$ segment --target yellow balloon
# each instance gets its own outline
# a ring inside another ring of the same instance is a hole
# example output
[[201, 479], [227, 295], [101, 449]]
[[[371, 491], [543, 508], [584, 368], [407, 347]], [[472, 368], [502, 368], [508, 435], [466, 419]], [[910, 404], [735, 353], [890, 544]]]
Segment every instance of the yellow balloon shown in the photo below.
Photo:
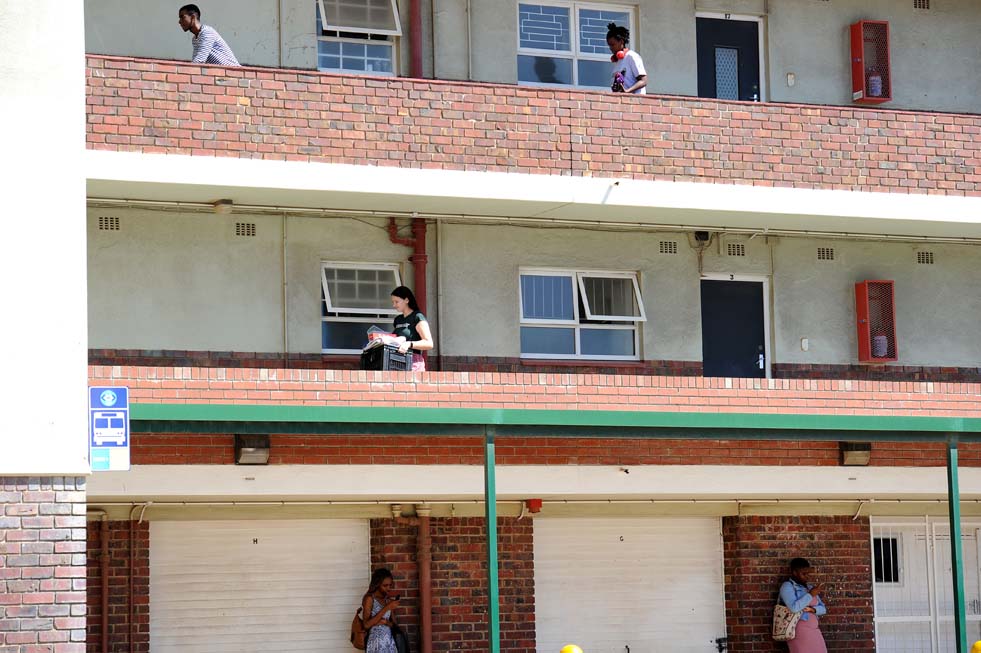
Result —
[[583, 653], [583, 651], [578, 645], [570, 644], [563, 647], [560, 651], [560, 653]]
[[971, 651], [970, 653], [981, 653], [981, 640], [975, 642], [972, 646]]

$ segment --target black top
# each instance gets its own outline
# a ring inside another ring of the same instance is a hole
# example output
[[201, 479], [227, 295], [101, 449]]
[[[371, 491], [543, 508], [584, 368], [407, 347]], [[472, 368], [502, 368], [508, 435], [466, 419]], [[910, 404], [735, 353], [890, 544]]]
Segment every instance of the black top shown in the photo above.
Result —
[[394, 330], [395, 335], [405, 337], [407, 341], [412, 342], [418, 341], [422, 339], [416, 328], [419, 323], [427, 321], [426, 317], [420, 311], [414, 311], [407, 316], [403, 315], [398, 315], [394, 321]]

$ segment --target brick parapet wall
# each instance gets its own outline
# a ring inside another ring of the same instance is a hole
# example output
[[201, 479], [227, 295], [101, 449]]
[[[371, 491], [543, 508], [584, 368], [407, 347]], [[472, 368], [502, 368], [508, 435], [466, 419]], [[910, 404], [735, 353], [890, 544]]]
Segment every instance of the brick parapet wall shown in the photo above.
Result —
[[723, 518], [725, 597], [729, 653], [774, 653], [786, 651], [786, 646], [771, 639], [772, 611], [780, 584], [787, 578], [789, 561], [794, 557], [806, 557], [814, 569], [814, 581], [826, 584], [824, 598], [830, 611], [819, 623], [830, 653], [853, 653], [857, 651], [874, 651], [873, 601], [870, 565], [870, 527], [868, 518], [853, 519], [849, 516], [827, 517], [793, 517], [732, 516]]
[[[91, 349], [89, 353], [89, 364], [103, 366], [242, 368], [268, 368], [358, 370], [360, 357], [316, 354], [292, 354], [286, 356], [281, 353], [214, 351]], [[512, 357], [460, 356], [431, 356], [428, 368], [434, 371], [469, 372], [612, 374], [659, 376], [702, 376], [702, 361], [667, 360], [648, 360], [628, 363], [608, 361], [535, 361]], [[773, 363], [772, 370], [773, 378], [790, 378], [981, 383], [981, 367], [878, 365], [802, 364]]]
[[[102, 619], [102, 538], [101, 521], [89, 521], [88, 526], [87, 573], [88, 588], [87, 597], [88, 612], [86, 649], [90, 653], [99, 653], [105, 650], [111, 653], [145, 653], [149, 650], [149, 522], [132, 524], [128, 521], [107, 521], [107, 531], [109, 543], [109, 584], [108, 603], [109, 617], [108, 646], [103, 650]], [[131, 546], [135, 541], [135, 550]]]
[[742, 379], [584, 374], [430, 372], [426, 373], [346, 371], [341, 370], [89, 366], [89, 385], [128, 385], [133, 403], [346, 406], [390, 406], [582, 410], [677, 411], [796, 414], [981, 417], [981, 384], [791, 379]]
[[[217, 351], [98, 349], [91, 349], [88, 356], [90, 365], [113, 366], [121, 365], [154, 367], [159, 366], [248, 368], [262, 368], [360, 370], [360, 356], [291, 353], [288, 357], [281, 353]], [[619, 374], [686, 376], [702, 376], [701, 361], [648, 360], [635, 362], [591, 361], [531, 361], [513, 357], [429, 356], [428, 369], [435, 371], [528, 372]]]
[[[432, 546], [432, 603], [433, 649], [436, 653], [487, 650], [487, 596], [485, 543], [486, 531], [483, 518], [433, 518], [431, 522]], [[503, 653], [535, 653], [533, 525], [531, 519], [498, 518], [501, 649]], [[396, 590], [409, 598], [404, 611], [416, 635], [419, 593], [416, 560], [416, 528], [386, 519], [372, 519], [371, 524], [372, 567], [387, 566], [396, 576]]]
[[82, 653], [85, 649], [86, 589], [86, 532], [85, 528], [86, 498], [85, 477], [0, 477], [0, 650], [12, 652]]
[[89, 55], [87, 59], [87, 146], [92, 149], [441, 169], [746, 184], [770, 186], [981, 196], [981, 116], [846, 107], [737, 102], [682, 97], [616, 95], [598, 92], [443, 81], [325, 74], [312, 71], [220, 67], [179, 62]]

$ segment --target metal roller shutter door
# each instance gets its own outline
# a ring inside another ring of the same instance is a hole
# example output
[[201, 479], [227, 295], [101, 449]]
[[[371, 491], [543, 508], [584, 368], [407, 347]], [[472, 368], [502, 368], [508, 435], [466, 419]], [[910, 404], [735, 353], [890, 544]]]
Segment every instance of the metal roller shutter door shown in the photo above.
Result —
[[535, 601], [537, 650], [542, 653], [555, 653], [565, 644], [576, 643], [586, 651], [631, 653], [707, 653], [718, 650], [714, 640], [725, 636], [721, 520], [714, 518], [541, 518], [534, 521]]
[[155, 653], [353, 651], [349, 644], [350, 622], [366, 588], [370, 573], [368, 521], [362, 520], [323, 519], [319, 520], [152, 522], [150, 528], [150, 649]]

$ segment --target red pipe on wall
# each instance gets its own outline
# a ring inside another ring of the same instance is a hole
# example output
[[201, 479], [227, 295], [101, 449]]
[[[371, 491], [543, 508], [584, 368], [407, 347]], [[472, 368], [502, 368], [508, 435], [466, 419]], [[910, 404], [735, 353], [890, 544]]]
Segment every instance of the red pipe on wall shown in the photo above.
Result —
[[412, 238], [407, 238], [398, 236], [398, 227], [394, 217], [390, 217], [388, 228], [391, 243], [413, 248], [413, 253], [408, 257], [413, 266], [414, 279], [412, 289], [420, 308], [420, 312], [426, 313], [427, 301], [427, 269], [428, 257], [426, 250], [427, 225], [425, 218], [413, 218], [412, 225]]
[[109, 575], [110, 569], [108, 515], [103, 512], [100, 524], [100, 534], [101, 556], [100, 564], [101, 568], [101, 646], [102, 653], [109, 653]]
[[416, 78], [423, 78], [422, 38], [422, 13], [421, 0], [410, 0], [409, 48], [410, 50], [410, 76]]
[[417, 558], [419, 581], [421, 622], [420, 627], [421, 653], [432, 653], [432, 607], [431, 603], [432, 593], [431, 568], [432, 560], [432, 546], [430, 524], [430, 511], [428, 507], [417, 506], [416, 510], [418, 517], [417, 544]]

